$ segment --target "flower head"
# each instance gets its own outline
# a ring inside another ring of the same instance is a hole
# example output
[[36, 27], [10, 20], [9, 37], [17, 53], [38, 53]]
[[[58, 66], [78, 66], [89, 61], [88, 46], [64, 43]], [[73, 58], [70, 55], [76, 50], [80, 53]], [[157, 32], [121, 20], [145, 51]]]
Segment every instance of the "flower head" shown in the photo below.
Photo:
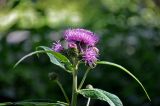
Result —
[[[93, 68], [96, 64], [96, 62], [98, 59], [97, 60], [98, 55], [97, 50], [99, 50], [95, 47], [91, 47], [87, 49], [86, 50], [83, 54], [82, 57], [85, 62], [86, 63], [91, 67]], [[96, 48], [96, 49], [95, 50], [95, 48]]]
[[78, 29], [69, 29], [64, 32], [64, 40], [68, 41], [66, 42], [68, 45], [68, 49], [67, 47], [64, 51], [64, 49], [60, 43], [59, 41], [55, 43], [53, 43], [52, 50], [56, 51], [57, 52], [64, 52], [64, 54], [68, 55], [68, 56], [71, 60], [74, 65], [74, 61], [73, 60], [79, 61], [79, 59], [83, 61], [92, 68], [94, 68], [96, 64], [97, 59], [99, 54], [99, 51], [97, 47], [96, 49], [96, 45], [99, 40], [98, 36], [97, 36], [92, 32], [88, 30], [84, 29], [76, 28]]
[[83, 44], [86, 44], [86, 46], [94, 46], [98, 41], [99, 40], [97, 36], [92, 32], [88, 30], [82, 29], [69, 29], [65, 31], [64, 34], [65, 40], [67, 40], [69, 42], [79, 42]]
[[53, 43], [52, 50], [54, 50], [56, 52], [60, 52], [64, 49], [58, 40], [56, 43]]

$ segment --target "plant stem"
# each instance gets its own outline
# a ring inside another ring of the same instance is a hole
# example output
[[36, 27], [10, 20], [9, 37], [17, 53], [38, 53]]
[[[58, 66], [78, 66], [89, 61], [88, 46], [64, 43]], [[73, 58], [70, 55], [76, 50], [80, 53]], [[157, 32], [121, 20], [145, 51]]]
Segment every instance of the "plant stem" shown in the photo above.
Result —
[[90, 102], [90, 98], [89, 97], [86, 105], [87, 106], [89, 106]]
[[79, 91], [83, 85], [88, 73], [90, 70], [90, 68], [88, 68], [85, 73], [82, 79], [78, 88]]
[[75, 72], [73, 72], [73, 79], [72, 92], [72, 99], [71, 106], [76, 106], [77, 100], [77, 73]]
[[56, 81], [62, 92], [68, 104], [70, 104], [70, 102], [66, 93], [62, 86], [62, 85], [57, 79]]
[[71, 106], [76, 106], [77, 104], [77, 78], [78, 68], [79, 62], [77, 62], [76, 66], [75, 64], [75, 69], [72, 74], [73, 76], [72, 75], [73, 79], [73, 81], [72, 84], [73, 82], [72, 87], [72, 97]]

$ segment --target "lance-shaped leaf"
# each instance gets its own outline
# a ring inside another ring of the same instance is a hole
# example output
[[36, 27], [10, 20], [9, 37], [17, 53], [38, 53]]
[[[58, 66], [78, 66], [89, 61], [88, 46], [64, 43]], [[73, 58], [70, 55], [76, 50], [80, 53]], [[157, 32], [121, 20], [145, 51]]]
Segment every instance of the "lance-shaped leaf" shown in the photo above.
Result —
[[51, 53], [48, 52], [47, 55], [49, 56], [50, 60], [53, 64], [59, 65], [61, 67], [66, 69], [64, 70], [68, 70], [66, 71], [71, 72], [73, 69], [72, 65], [68, 58], [63, 55], [60, 53], [56, 52], [49, 48], [44, 46], [40, 46], [36, 48], [38, 49], [42, 49], [46, 51], [51, 51]]
[[4, 103], [0, 103], [0, 106], [8, 106], [13, 104], [10, 102], [6, 102]]
[[[43, 53], [51, 52], [52, 51], [47, 51], [42, 50], [38, 51], [35, 51], [28, 54], [23, 57], [15, 64], [13, 68], [15, 68], [25, 59], [31, 56], [36, 54]], [[58, 64], [57, 63], [57, 65], [58, 65]]]
[[6, 106], [10, 105], [10, 106], [12, 105], [17, 106], [15, 105], [20, 106], [70, 106], [66, 103], [60, 102], [55, 103], [45, 102], [8, 102], [6, 103], [0, 103], [0, 106]]
[[[72, 66], [72, 65], [68, 59], [66, 57], [59, 53], [52, 51], [54, 50], [49, 49], [47, 50], [46, 48], [45, 50], [41, 50], [33, 52], [30, 53], [21, 58], [14, 66], [14, 68], [20, 64], [18, 63], [20, 63], [25, 59], [33, 55], [42, 53], [46, 53], [49, 57], [50, 61], [54, 64], [62, 68], [68, 72], [71, 72]], [[67, 69], [66, 67], [67, 65]]]
[[118, 68], [119, 68], [124, 71], [132, 77], [137, 81], [144, 91], [149, 100], [151, 101], [151, 100], [146, 90], [142, 84], [139, 80], [139, 79], [135, 77], [132, 73], [125, 68], [120, 65], [110, 62], [106, 61], [98, 61], [97, 64], [102, 64], [114, 66]]
[[79, 91], [77, 92], [87, 98], [96, 99], [98, 99], [109, 103], [110, 106], [123, 106], [123, 105], [120, 99], [115, 95], [100, 89], [94, 88], [90, 89], [82, 89]]

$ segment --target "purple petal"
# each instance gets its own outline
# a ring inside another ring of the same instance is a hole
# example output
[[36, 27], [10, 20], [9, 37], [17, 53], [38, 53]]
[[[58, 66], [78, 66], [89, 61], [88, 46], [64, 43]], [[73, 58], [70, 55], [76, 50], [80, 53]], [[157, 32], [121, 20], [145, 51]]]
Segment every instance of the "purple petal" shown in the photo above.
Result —
[[94, 46], [99, 40], [98, 36], [97, 36], [92, 32], [88, 30], [84, 29], [69, 29], [64, 32], [64, 36], [65, 40], [67, 40], [69, 42], [80, 42], [87, 45], [88, 46]]

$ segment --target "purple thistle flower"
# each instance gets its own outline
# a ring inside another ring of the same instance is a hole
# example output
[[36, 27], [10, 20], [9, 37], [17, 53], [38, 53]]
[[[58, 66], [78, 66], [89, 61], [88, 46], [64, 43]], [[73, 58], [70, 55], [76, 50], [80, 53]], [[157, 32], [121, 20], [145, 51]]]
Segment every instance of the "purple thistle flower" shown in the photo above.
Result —
[[56, 52], [60, 52], [64, 49], [58, 40], [56, 43], [53, 43], [52, 50], [54, 50]]
[[69, 42], [79, 42], [83, 44], [86, 44], [86, 46], [95, 46], [95, 45], [98, 41], [99, 40], [98, 36], [97, 36], [92, 32], [88, 30], [82, 29], [69, 29], [65, 31], [64, 34], [65, 40], [67, 40]]
[[96, 65], [96, 61], [99, 59], [97, 59], [98, 55], [98, 49], [95, 47], [91, 47], [87, 49], [86, 50], [83, 54], [82, 57], [84, 59], [81, 59], [85, 61], [85, 63], [86, 63], [92, 68]]

